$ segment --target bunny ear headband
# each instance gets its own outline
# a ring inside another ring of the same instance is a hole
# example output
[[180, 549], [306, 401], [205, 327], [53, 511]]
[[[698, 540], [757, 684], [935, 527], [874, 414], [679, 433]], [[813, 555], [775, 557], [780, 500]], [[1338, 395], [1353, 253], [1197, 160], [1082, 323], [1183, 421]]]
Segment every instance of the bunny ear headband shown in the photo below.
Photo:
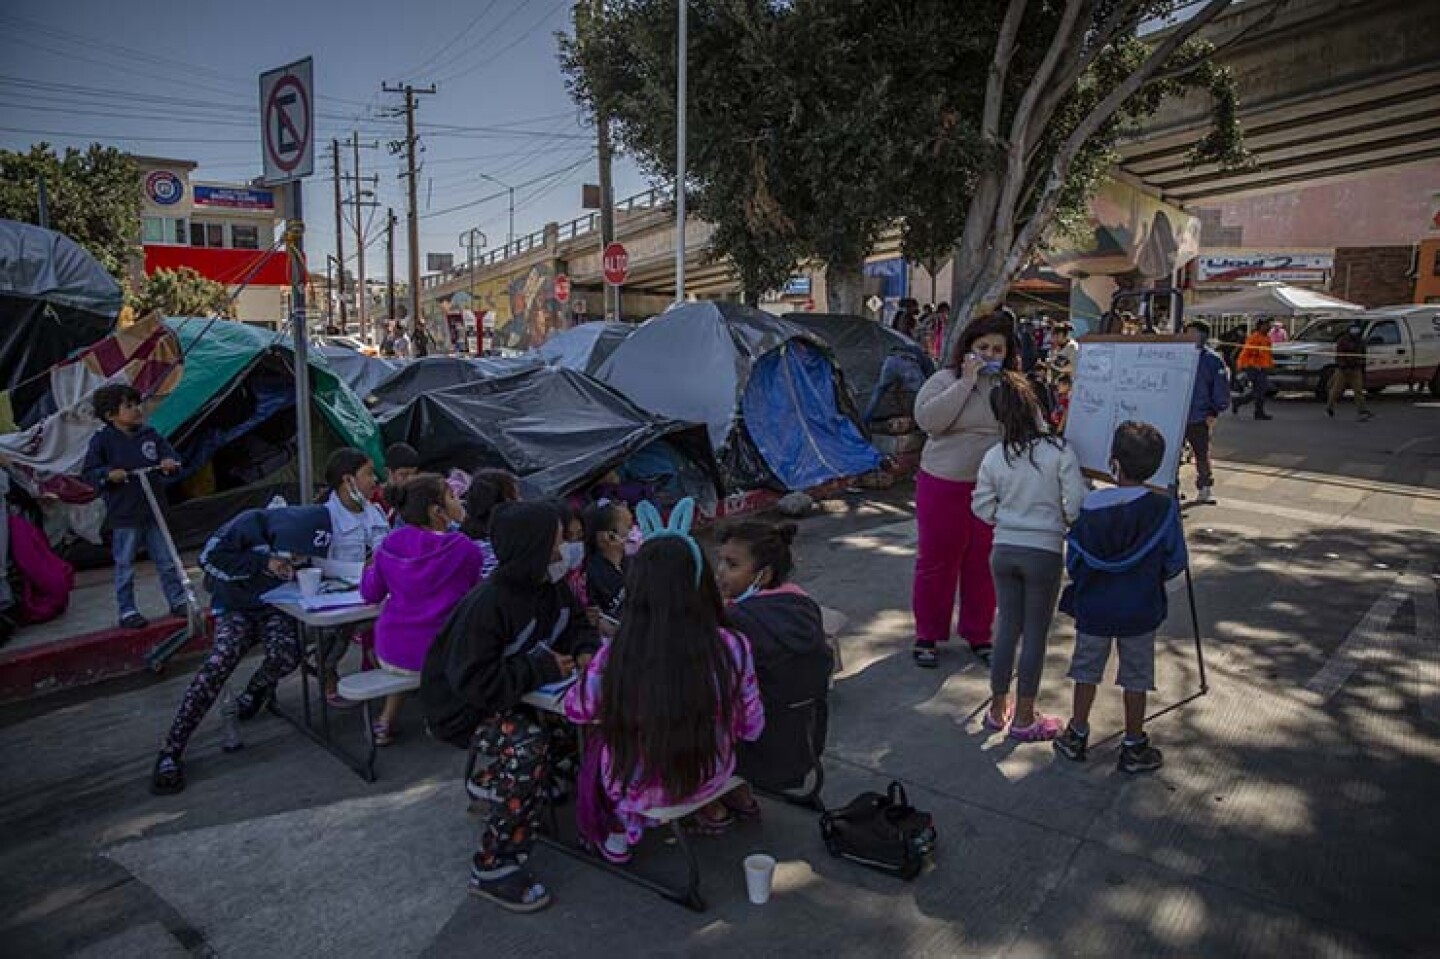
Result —
[[646, 541], [668, 536], [681, 538], [688, 546], [695, 564], [695, 581], [698, 589], [704, 566], [702, 554], [697, 542], [690, 535], [695, 513], [695, 503], [693, 497], [685, 497], [678, 502], [672, 512], [668, 526], [663, 522], [657, 508], [649, 501], [642, 501], [636, 508], [637, 521]]

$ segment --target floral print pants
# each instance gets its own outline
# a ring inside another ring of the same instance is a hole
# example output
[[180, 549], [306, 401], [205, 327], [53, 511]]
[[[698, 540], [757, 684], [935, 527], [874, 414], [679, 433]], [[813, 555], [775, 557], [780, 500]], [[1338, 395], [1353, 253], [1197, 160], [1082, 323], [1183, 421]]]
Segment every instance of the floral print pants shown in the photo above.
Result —
[[490, 810], [481, 832], [479, 850], [473, 859], [476, 870], [486, 873], [517, 866], [528, 858], [557, 773], [564, 777], [573, 764], [575, 748], [573, 731], [563, 723], [539, 715], [529, 707], [519, 706], [480, 723], [471, 740], [476, 759], [471, 775], [471, 794], [485, 795], [490, 801]]

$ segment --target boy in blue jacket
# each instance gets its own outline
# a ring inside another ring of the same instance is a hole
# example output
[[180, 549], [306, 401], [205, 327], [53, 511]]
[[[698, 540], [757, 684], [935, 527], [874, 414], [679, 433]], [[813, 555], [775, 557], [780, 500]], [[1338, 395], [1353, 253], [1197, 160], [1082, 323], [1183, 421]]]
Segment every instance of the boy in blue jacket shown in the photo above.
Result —
[[105, 424], [90, 440], [83, 468], [84, 480], [101, 492], [107, 509], [106, 523], [112, 534], [112, 556], [120, 626], [138, 630], [150, 625], [138, 610], [134, 590], [134, 561], [142, 542], [157, 569], [172, 616], [186, 616], [184, 588], [162, 533], [134, 470], [157, 468], [168, 476], [177, 473], [181, 465], [170, 443], [154, 429], [145, 425], [141, 394], [132, 386], [120, 384], [97, 388], [92, 399], [95, 415]]
[[1076, 642], [1069, 676], [1076, 683], [1072, 718], [1061, 736], [1052, 742], [1057, 752], [1071, 760], [1084, 761], [1087, 751], [1090, 713], [1113, 643], [1118, 649], [1117, 683], [1123, 690], [1126, 730], [1118, 764], [1122, 772], [1135, 773], [1159, 769], [1164, 759], [1144, 732], [1147, 692], [1154, 689], [1156, 632], [1169, 613], [1165, 582], [1186, 569], [1188, 558], [1176, 499], [1143, 486], [1159, 468], [1165, 453], [1165, 437], [1151, 424], [1128, 420], [1117, 427], [1112, 441], [1111, 468], [1119, 486], [1090, 492], [1067, 538], [1066, 566], [1072, 582], [1061, 599], [1060, 610], [1076, 618]]

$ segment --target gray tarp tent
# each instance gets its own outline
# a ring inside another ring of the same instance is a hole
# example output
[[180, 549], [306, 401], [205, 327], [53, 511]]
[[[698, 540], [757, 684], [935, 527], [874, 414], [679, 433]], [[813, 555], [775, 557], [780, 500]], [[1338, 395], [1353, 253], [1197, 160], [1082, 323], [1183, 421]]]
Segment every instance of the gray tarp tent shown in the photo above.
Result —
[[1237, 291], [1190, 307], [1187, 312], [1195, 316], [1249, 315], [1256, 316], [1289, 317], [1356, 312], [1363, 310], [1362, 306], [1315, 291], [1280, 283], [1259, 283], [1254, 288]]
[[593, 375], [618, 346], [628, 338], [636, 328], [633, 324], [619, 322], [593, 321], [578, 325], [553, 336], [533, 352], [548, 364]]

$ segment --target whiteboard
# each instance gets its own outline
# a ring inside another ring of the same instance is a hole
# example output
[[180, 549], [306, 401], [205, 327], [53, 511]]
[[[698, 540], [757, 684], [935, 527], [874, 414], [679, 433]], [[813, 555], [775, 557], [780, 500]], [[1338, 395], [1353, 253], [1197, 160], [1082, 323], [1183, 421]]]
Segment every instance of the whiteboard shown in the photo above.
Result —
[[1176, 481], [1194, 381], [1197, 374], [1200, 352], [1189, 336], [1088, 336], [1080, 339], [1064, 435], [1075, 449], [1083, 469], [1095, 477], [1110, 478], [1110, 449], [1115, 428], [1128, 419], [1150, 423], [1160, 430], [1167, 444], [1160, 470], [1148, 481], [1155, 486], [1168, 486]]

